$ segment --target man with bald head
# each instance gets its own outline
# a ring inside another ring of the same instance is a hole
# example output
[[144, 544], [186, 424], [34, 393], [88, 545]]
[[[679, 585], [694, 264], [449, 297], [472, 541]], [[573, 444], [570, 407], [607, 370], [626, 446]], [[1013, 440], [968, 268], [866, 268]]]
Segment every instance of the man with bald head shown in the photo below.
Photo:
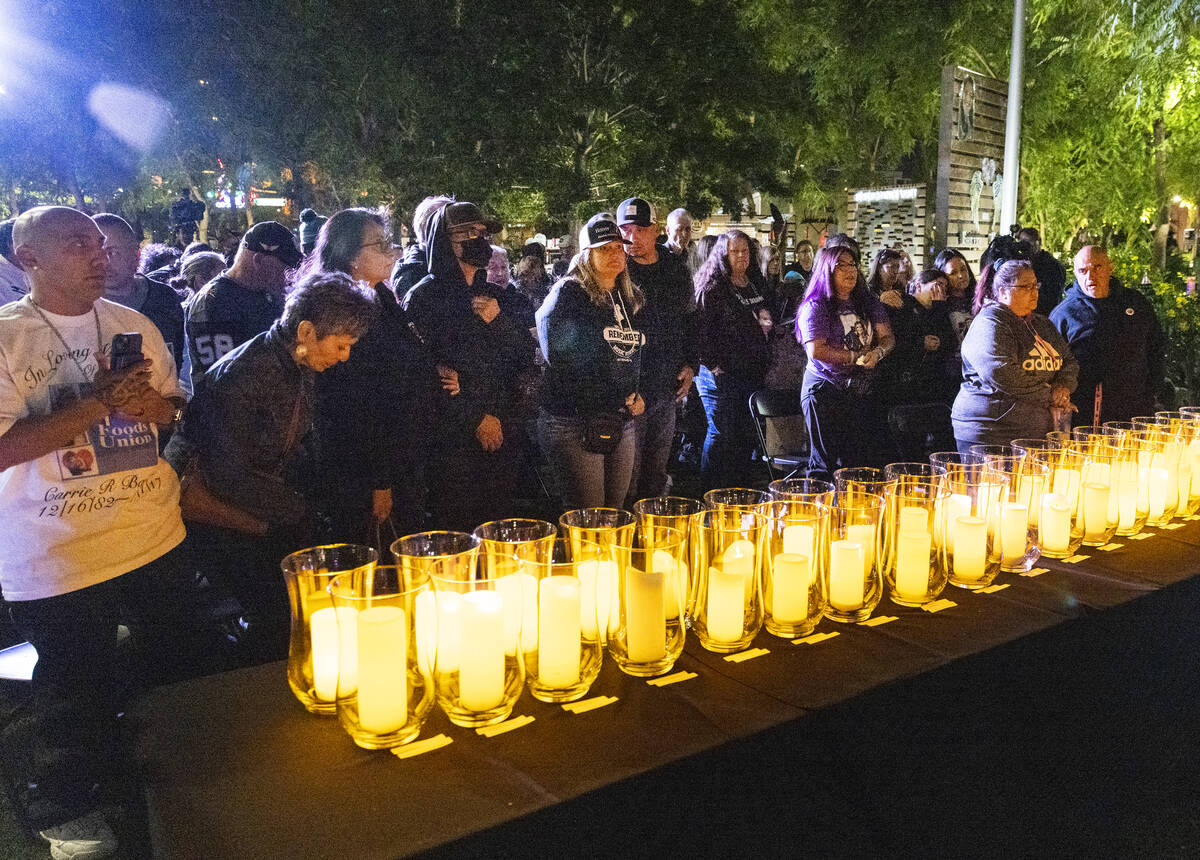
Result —
[[104, 235], [107, 260], [105, 287], [105, 298], [138, 311], [150, 319], [157, 327], [170, 348], [177, 367], [181, 367], [184, 356], [184, 312], [177, 293], [166, 284], [149, 278], [138, 272], [140, 246], [137, 236], [131, 226], [120, 216], [109, 213], [101, 213], [92, 218]]
[[[172, 357], [156, 326], [140, 313], [104, 299], [107, 258], [104, 234], [86, 214], [64, 207], [39, 207], [22, 214], [14, 224], [13, 251], [31, 282], [30, 294], [0, 308], [0, 523], [0, 587], [16, 628], [36, 648], [38, 660], [32, 681], [32, 769], [25, 810], [59, 857], [100, 857], [117, 847], [111, 831], [96, 809], [97, 788], [116, 759], [116, 634], [119, 619], [129, 624], [136, 653], [154, 656], [157, 668], [192, 648], [182, 639], [189, 624], [178, 608], [189, 579], [179, 548], [184, 536], [176, 474], [158, 455], [157, 433], [177, 421], [184, 402]], [[124, 332], [141, 334], [143, 359], [124, 369], [109, 370], [108, 357], [113, 336]]]
[[1165, 372], [1165, 338], [1160, 324], [1148, 300], [1137, 291], [1124, 287], [1112, 273], [1112, 265], [1105, 250], [1100, 246], [1090, 245], [1081, 249], [1074, 258], [1075, 280], [1067, 290], [1063, 300], [1050, 312], [1050, 317], [1069, 344], [1079, 363], [1079, 382], [1072, 399], [1078, 410], [1075, 421], [1080, 424], [1099, 424], [1109, 421], [1127, 421], [1136, 416], [1153, 414]]

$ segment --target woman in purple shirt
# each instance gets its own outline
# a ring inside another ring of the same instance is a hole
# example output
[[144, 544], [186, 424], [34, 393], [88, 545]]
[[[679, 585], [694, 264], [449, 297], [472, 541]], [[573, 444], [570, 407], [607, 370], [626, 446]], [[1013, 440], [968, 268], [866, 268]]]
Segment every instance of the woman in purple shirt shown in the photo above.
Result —
[[858, 256], [848, 247], [823, 248], [817, 257], [811, 279], [797, 319], [796, 337], [805, 346], [809, 359], [802, 386], [802, 406], [810, 441], [809, 477], [828, 480], [836, 468], [865, 464], [872, 446], [863, 436], [871, 381], [876, 364], [892, 350], [894, 342], [887, 310], [866, 286], [858, 267]]

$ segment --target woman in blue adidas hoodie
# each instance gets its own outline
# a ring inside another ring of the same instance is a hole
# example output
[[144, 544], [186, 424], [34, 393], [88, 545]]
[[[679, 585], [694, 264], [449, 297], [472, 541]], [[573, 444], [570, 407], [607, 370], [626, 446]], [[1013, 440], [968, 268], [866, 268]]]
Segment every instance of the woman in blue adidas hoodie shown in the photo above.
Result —
[[1077, 385], [1078, 364], [1065, 340], [1047, 317], [1036, 314], [1038, 283], [1030, 262], [1012, 259], [993, 271], [989, 265], [977, 285], [977, 305], [981, 305], [962, 343], [963, 380], [952, 410], [953, 429], [959, 450], [965, 453], [971, 444], [1009, 444], [1014, 438], [1042, 436], [1054, 428], [1052, 408], [1072, 409], [1070, 395]]

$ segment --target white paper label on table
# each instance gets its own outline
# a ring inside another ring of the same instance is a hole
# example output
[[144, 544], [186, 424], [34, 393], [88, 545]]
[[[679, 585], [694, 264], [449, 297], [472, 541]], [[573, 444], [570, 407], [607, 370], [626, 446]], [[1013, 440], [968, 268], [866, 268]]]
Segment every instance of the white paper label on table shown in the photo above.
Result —
[[1010, 584], [1004, 583], [1006, 584], [995, 584], [979, 589], [977, 593], [989, 594], [1001, 591], [1010, 587]]
[[1176, 522], [1177, 523], [1170, 523], [1161, 527], [1165, 530], [1175, 530], [1183, 527], [1184, 524]]
[[839, 636], [840, 632], [829, 632], [827, 633], [815, 633], [803, 638], [792, 640], [792, 644], [797, 645], [803, 644], [808, 645], [815, 645]]
[[771, 586], [772, 604], [772, 615], [776, 621], [785, 624], [794, 624], [803, 622], [807, 617], [812, 576], [809, 557], [802, 554], [785, 551], [776, 555], [773, 561]]
[[482, 736], [490, 738], [525, 726], [535, 721], [535, 717], [528, 715], [511, 717], [511, 718], [500, 723], [487, 726], [476, 729], [476, 733]]
[[1119, 549], [1123, 548], [1124, 544], [1114, 543], [1108, 543], [1097, 548], [1102, 551], [1109, 552]]
[[503, 699], [506, 643], [504, 600], [500, 592], [486, 591], [474, 591], [461, 596], [460, 610], [462, 645], [460, 656], [460, 702], [466, 710], [478, 712], [487, 711], [500, 705]]
[[769, 649], [761, 648], [756, 648], [724, 656], [725, 661], [733, 663], [740, 663], [763, 656], [770, 653]]
[[614, 696], [602, 696], [604, 695], [562, 705], [563, 710], [567, 711], [574, 714], [582, 714], [614, 703], [618, 701], [618, 697]]
[[878, 616], [859, 623], [859, 626], [866, 627], [876, 627], [898, 620], [898, 616]]
[[405, 759], [414, 757], [437, 750], [449, 745], [453, 742], [451, 738], [444, 734], [440, 734], [391, 749], [390, 752], [398, 758]]
[[628, 660], [635, 663], [651, 663], [666, 657], [665, 594], [666, 575], [660, 571], [645, 572], [631, 566], [626, 569], [626, 605], [626, 644]]
[[647, 679], [647, 684], [651, 686], [661, 687], [671, 685], [696, 678], [699, 674], [692, 672], [682, 670], [674, 673], [656, 678]]
[[543, 686], [553, 689], [565, 689], [578, 683], [581, 652], [581, 583], [577, 578], [569, 576], [550, 576], [541, 580], [539, 584], [538, 638], [538, 679]]
[[832, 541], [830, 548], [830, 603], [833, 608], [843, 611], [852, 611], [861, 607], [865, 598], [865, 551], [860, 543], [848, 539]]
[[1036, 577], [1048, 572], [1048, 568], [1033, 568], [1028, 571], [1021, 573], [1020, 576], [1031, 578]]
[[362, 730], [376, 734], [385, 734], [399, 730], [407, 720], [407, 661], [408, 619], [403, 609], [395, 606], [373, 606], [357, 613], [357, 663], [358, 667], [357, 700], [359, 722]]
[[1127, 538], [1132, 541], [1139, 541], [1148, 539], [1154, 536], [1151, 532], [1140, 532], [1130, 536]]
[[922, 605], [921, 609], [927, 612], [934, 613], [957, 606], [956, 602], [944, 598]]

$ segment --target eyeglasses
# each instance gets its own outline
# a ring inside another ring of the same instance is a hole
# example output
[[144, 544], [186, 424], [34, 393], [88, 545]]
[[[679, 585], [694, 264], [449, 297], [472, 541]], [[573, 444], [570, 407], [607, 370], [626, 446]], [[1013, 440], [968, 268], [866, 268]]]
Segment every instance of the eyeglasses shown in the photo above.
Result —
[[1040, 282], [1035, 281], [1031, 284], [1015, 284], [1009, 289], [1016, 291], [1016, 290], [1029, 291], [1038, 291], [1040, 288]]
[[398, 247], [387, 239], [381, 239], [374, 242], [365, 243], [359, 246], [360, 249], [371, 248], [375, 248], [384, 253], [391, 253]]
[[453, 241], [461, 242], [473, 238], [479, 238], [490, 239], [492, 234], [486, 227], [478, 227], [474, 225], [464, 225], [455, 227], [450, 230], [450, 236]]
[[857, 270], [857, 266], [852, 263], [837, 263], [834, 267], [835, 270], [846, 271], [853, 270]]

